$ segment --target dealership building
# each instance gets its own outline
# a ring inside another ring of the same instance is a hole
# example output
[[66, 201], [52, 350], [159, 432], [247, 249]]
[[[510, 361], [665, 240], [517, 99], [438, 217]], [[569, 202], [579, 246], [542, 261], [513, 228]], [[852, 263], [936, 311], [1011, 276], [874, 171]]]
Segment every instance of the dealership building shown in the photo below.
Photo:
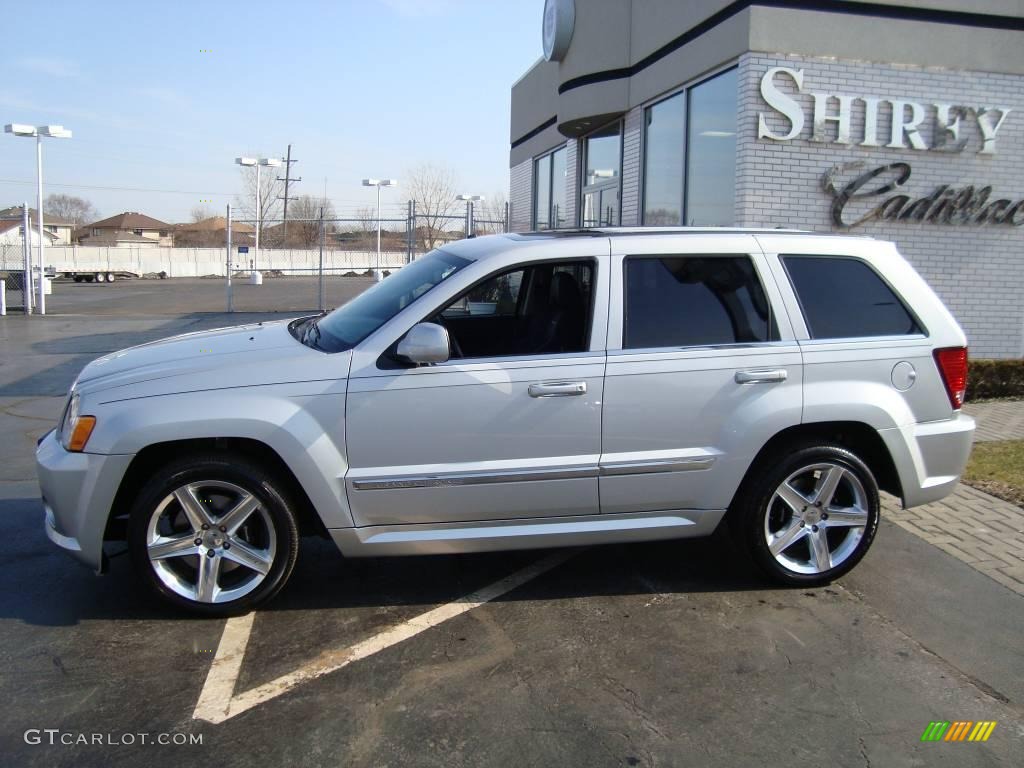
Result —
[[1024, 357], [1024, 2], [1017, 0], [923, 0], [919, 2], [662, 0], [547, 0], [541, 22], [544, 55], [511, 89], [510, 222], [513, 230], [607, 226], [706, 226], [777, 227], [869, 236], [893, 241], [943, 298], [967, 331], [973, 357]]

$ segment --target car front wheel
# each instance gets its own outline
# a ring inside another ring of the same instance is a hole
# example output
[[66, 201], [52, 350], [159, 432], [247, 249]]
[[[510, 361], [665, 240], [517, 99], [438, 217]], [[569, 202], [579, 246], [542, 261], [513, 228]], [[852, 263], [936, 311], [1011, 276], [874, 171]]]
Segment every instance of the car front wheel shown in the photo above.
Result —
[[128, 537], [132, 561], [152, 591], [175, 606], [209, 616], [225, 616], [243, 613], [274, 596], [283, 587], [291, 573], [297, 557], [299, 539], [295, 513], [281, 483], [264, 468], [241, 459], [216, 455], [175, 462], [158, 471], [140, 493], [130, 517]]
[[781, 461], [758, 471], [738, 502], [733, 517], [739, 535], [760, 567], [776, 580], [790, 585], [814, 586], [828, 583], [849, 571], [860, 561], [872, 543], [878, 526], [880, 505], [877, 483], [869, 468], [853, 453], [840, 445], [818, 445], [798, 449]]

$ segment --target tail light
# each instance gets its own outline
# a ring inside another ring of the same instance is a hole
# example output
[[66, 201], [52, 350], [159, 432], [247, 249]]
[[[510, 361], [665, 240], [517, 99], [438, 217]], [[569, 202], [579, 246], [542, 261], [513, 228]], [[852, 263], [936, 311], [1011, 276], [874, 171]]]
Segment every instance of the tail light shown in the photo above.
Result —
[[960, 409], [963, 405], [967, 382], [968, 364], [968, 351], [966, 347], [934, 349], [934, 357], [952, 406], [956, 410]]

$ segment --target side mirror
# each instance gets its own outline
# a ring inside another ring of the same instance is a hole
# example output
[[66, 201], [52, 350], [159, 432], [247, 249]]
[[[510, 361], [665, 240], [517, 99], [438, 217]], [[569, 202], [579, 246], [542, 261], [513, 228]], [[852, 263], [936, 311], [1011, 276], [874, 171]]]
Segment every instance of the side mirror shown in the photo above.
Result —
[[423, 322], [412, 327], [406, 335], [399, 343], [396, 350], [397, 355], [415, 364], [421, 364], [440, 363], [448, 361], [450, 357], [450, 341], [447, 329], [435, 323]]

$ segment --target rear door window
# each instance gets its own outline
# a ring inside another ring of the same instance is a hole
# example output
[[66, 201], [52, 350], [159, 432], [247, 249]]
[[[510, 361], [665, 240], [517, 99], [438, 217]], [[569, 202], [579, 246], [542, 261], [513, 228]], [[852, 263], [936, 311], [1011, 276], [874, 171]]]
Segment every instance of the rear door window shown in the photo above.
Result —
[[908, 335], [918, 334], [922, 332], [916, 320], [896, 294], [868, 264], [860, 260], [847, 257], [802, 256], [784, 255], [782, 259], [800, 303], [811, 339], [832, 339]]
[[777, 336], [768, 301], [749, 256], [688, 256], [630, 256], [624, 260], [625, 297], [623, 347], [629, 349], [697, 346], [763, 342], [775, 340]]

